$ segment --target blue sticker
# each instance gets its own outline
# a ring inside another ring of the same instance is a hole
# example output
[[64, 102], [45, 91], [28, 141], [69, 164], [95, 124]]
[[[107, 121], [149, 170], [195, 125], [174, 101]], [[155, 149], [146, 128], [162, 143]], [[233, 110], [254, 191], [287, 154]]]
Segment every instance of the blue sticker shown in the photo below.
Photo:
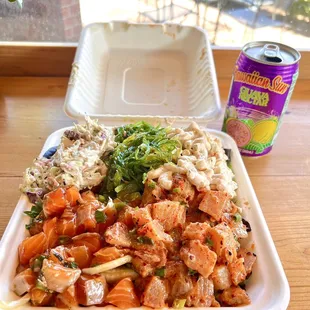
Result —
[[47, 158], [48, 159], [49, 159], [56, 153], [57, 149], [56, 145], [55, 147], [52, 147], [47, 150], [43, 155], [43, 157]]

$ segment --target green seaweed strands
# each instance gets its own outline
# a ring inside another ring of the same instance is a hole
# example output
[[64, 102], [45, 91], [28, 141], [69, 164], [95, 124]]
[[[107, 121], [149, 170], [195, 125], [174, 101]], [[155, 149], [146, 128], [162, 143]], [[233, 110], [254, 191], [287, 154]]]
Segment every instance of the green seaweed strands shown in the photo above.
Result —
[[123, 126], [116, 129], [116, 136], [115, 140], [118, 144], [107, 163], [109, 170], [105, 184], [104, 192], [113, 193], [123, 201], [131, 201], [139, 198], [139, 193], [142, 192], [144, 185], [143, 185], [146, 174], [149, 170], [157, 168], [165, 163], [172, 162], [176, 162], [181, 150], [181, 144], [178, 140], [168, 138], [167, 135], [170, 129], [157, 126], [156, 127], [142, 121], [137, 123]]

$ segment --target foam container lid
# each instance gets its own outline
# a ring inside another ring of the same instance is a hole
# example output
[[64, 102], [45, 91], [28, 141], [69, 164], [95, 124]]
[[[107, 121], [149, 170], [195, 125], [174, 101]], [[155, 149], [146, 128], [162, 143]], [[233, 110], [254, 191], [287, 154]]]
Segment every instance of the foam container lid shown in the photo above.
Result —
[[218, 87], [211, 48], [206, 32], [196, 27], [182, 26], [174, 24], [135, 24], [124, 22], [93, 23], [84, 28], [81, 35], [73, 65], [64, 106], [65, 113], [76, 120], [83, 120], [86, 114], [101, 120], [107, 125], [116, 125], [136, 121], [140, 119], [151, 121], [154, 117], [161, 122], [179, 121], [178, 123], [190, 120], [194, 120], [199, 123], [204, 123], [219, 116], [221, 110]]

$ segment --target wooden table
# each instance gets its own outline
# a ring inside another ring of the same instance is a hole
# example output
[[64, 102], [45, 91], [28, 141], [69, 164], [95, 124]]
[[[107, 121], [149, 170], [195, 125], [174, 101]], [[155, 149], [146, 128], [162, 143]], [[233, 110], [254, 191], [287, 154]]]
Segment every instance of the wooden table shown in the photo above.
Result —
[[[256, 159], [245, 158], [244, 160], [284, 267], [291, 289], [291, 300], [289, 309], [304, 310], [310, 310], [310, 157], [310, 96], [309, 81], [304, 80], [297, 83], [296, 89], [275, 146], [270, 155]], [[18, 185], [21, 181], [22, 174], [25, 169], [39, 153], [47, 136], [55, 130], [72, 124], [71, 120], [63, 113], [62, 107], [68, 80], [67, 78], [0, 78], [0, 195], [1, 199], [0, 208], [0, 237], [2, 235], [19, 197]], [[224, 102], [227, 97], [230, 80], [223, 79], [219, 81], [221, 95]], [[219, 129], [223, 119], [209, 125], [210, 127]]]

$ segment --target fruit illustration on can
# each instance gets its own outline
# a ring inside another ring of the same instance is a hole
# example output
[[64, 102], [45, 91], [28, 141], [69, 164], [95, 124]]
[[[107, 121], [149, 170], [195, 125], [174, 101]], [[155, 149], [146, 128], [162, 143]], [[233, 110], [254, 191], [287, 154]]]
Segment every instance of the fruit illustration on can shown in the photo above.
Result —
[[298, 62], [300, 58], [300, 53], [288, 46], [276, 43], [268, 42], [252, 42], [244, 46], [237, 60], [232, 80], [230, 93], [222, 130], [226, 132], [233, 137], [242, 155], [251, 156], [259, 156], [269, 153], [276, 138], [282, 121], [282, 117], [286, 110], [298, 76]]

